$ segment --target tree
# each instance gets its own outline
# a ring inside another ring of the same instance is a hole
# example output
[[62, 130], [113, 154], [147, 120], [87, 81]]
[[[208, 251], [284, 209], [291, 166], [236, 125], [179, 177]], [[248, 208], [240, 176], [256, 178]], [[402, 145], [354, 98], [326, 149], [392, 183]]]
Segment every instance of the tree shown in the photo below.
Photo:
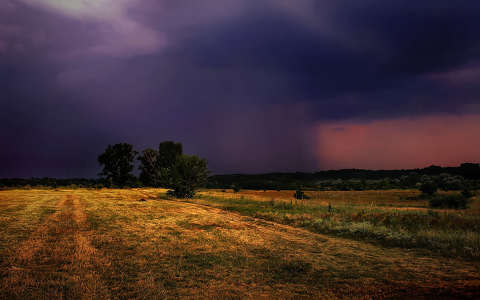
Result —
[[474, 195], [474, 193], [469, 189], [467, 188], [469, 187], [465, 187], [462, 191], [461, 194], [464, 198], [469, 199], [473, 197]]
[[232, 187], [233, 192], [236, 193], [240, 192], [241, 188], [238, 184], [233, 184]]
[[181, 143], [176, 143], [172, 141], [166, 141], [159, 144], [159, 148], [158, 153], [156, 164], [157, 169], [159, 178], [159, 185], [163, 186], [167, 186], [171, 185], [171, 170], [183, 153], [183, 147]]
[[172, 141], [166, 141], [159, 144], [158, 159], [158, 164], [160, 168], [166, 168], [170, 167], [174, 165], [178, 157], [182, 155], [183, 153], [183, 147], [181, 143], [176, 143]]
[[293, 195], [294, 198], [298, 200], [302, 200], [309, 199], [311, 198], [305, 194], [302, 190], [302, 187], [298, 186], [294, 194]]
[[479, 179], [480, 177], [480, 164], [474, 163], [462, 163], [459, 168], [459, 170], [462, 176], [469, 179]]
[[149, 148], [142, 152], [142, 154], [137, 159], [141, 162], [139, 167], [140, 171], [140, 180], [144, 186], [158, 187], [160, 183], [160, 175], [158, 163], [158, 151], [153, 149]]
[[421, 184], [419, 189], [424, 195], [428, 195], [430, 196], [436, 193], [437, 189], [437, 185], [432, 181], [429, 180], [422, 183]]
[[177, 157], [176, 161], [170, 170], [169, 174], [171, 179], [168, 187], [173, 189], [172, 195], [178, 198], [191, 198], [195, 195], [195, 190], [206, 183], [208, 175], [207, 163], [205, 159], [201, 159], [196, 156], [182, 155]]
[[295, 199], [299, 200], [303, 200], [305, 198], [305, 194], [301, 189], [297, 189], [293, 196], [294, 196]]
[[137, 154], [132, 145], [125, 143], [119, 143], [121, 144], [108, 145], [107, 149], [98, 158], [98, 163], [104, 167], [100, 175], [106, 178], [107, 182], [111, 185], [123, 187], [131, 182], [135, 179], [135, 176], [131, 173], [133, 169], [133, 162]]

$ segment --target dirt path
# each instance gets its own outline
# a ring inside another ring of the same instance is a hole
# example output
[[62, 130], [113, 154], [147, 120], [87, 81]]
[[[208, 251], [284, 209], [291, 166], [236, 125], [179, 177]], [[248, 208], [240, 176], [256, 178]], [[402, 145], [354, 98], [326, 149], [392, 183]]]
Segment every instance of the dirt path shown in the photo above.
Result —
[[2, 293], [5, 297], [23, 299], [79, 298], [102, 299], [109, 298], [109, 291], [102, 282], [97, 270], [108, 267], [109, 263], [103, 257], [90, 243], [88, 227], [83, 209], [79, 199], [70, 195], [66, 195], [61, 197], [56, 206], [57, 211], [46, 219], [29, 238], [20, 245], [9, 257], [9, 267], [1, 283]]

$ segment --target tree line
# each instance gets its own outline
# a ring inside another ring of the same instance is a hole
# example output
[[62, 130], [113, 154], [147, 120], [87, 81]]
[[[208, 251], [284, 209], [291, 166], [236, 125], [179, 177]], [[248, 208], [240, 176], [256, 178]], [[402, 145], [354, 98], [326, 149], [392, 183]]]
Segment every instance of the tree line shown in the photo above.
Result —
[[441, 190], [460, 190], [467, 187], [471, 189], [480, 189], [480, 165], [476, 163], [464, 163], [456, 167], [442, 167], [433, 165], [422, 169], [387, 170], [374, 170], [352, 169], [332, 170], [309, 173], [301, 172], [289, 173], [243, 174], [212, 175], [207, 182], [207, 188], [229, 188], [233, 186], [244, 189], [294, 190], [301, 186], [307, 190], [368, 190], [391, 189], [417, 189], [426, 182], [432, 182]]
[[[184, 155], [182, 144], [168, 141], [160, 143], [158, 149], [146, 149], [139, 153], [129, 144], [110, 145], [101, 155], [104, 169], [99, 179], [71, 178], [66, 179], [48, 178], [0, 178], [0, 188], [37, 187], [83, 187], [87, 188], [112, 187], [167, 187], [180, 194], [192, 194], [192, 188], [184, 189], [179, 186], [175, 189], [175, 185], [185, 181], [188, 186], [204, 186], [208, 188], [228, 189], [279, 190], [295, 190], [300, 187], [305, 190], [368, 190], [391, 189], [420, 189], [433, 183], [438, 189], [445, 190], [480, 190], [480, 165], [476, 163], [464, 163], [456, 167], [448, 167], [432, 166], [420, 169], [390, 170], [373, 170], [351, 169], [321, 171], [312, 173], [299, 172], [291, 173], [245, 174], [232, 174], [208, 176], [206, 162], [195, 156]], [[133, 171], [138, 164], [139, 177], [133, 176]], [[184, 172], [189, 169], [190, 175]], [[123, 157], [120, 161], [115, 157]], [[181, 189], [191, 191], [186, 193]]]
[[[195, 155], [187, 155], [183, 153], [183, 147], [181, 143], [176, 143], [172, 141], [166, 141], [159, 144], [158, 149], [147, 148], [140, 153], [134, 150], [133, 145], [126, 143], [121, 143], [113, 145], [109, 145], [106, 149], [98, 158], [99, 163], [103, 168], [102, 172], [99, 174], [107, 186], [112, 187], [139, 186], [138, 185], [150, 187], [163, 187], [171, 189], [169, 193], [174, 196], [180, 198], [189, 198], [193, 197], [196, 189], [204, 185], [207, 181], [209, 172], [207, 166], [207, 161]], [[139, 163], [140, 174], [138, 178], [133, 174], [134, 168], [134, 164], [137, 159]], [[139, 179], [140, 184], [136, 183]]]

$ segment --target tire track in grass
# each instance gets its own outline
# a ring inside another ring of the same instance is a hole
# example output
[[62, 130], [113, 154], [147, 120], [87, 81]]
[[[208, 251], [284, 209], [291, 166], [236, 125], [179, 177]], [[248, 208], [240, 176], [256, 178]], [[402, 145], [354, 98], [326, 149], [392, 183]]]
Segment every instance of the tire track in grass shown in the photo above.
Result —
[[46, 243], [45, 237], [52, 222], [54, 221], [58, 221], [60, 213], [61, 208], [65, 205], [66, 199], [62, 197], [56, 204], [57, 211], [51, 215], [41, 224], [38, 227], [31, 235], [28, 239], [21, 244], [15, 251], [15, 255], [11, 263], [14, 269], [20, 267], [15, 267], [15, 265], [22, 265], [28, 263], [41, 248], [44, 247], [45, 241]]
[[8, 259], [8, 267], [2, 279], [2, 291], [1, 295], [7, 298], [14, 297], [20, 298], [28, 295], [29, 291], [38, 287], [40, 283], [37, 279], [37, 273], [48, 266], [37, 263], [42, 259], [41, 255], [46, 247], [48, 233], [51, 229], [52, 225], [58, 222], [62, 213], [62, 209], [65, 205], [67, 199], [63, 196], [55, 206], [58, 211], [51, 215], [42, 223], [38, 227], [30, 236], [28, 239], [21, 243], [17, 249], [13, 249], [10, 254]]
[[83, 205], [80, 202], [79, 197], [73, 197], [73, 218], [79, 229], [74, 235], [75, 247], [75, 252], [74, 256], [75, 260], [75, 265], [80, 276], [82, 276], [81, 291], [82, 296], [92, 299], [101, 299], [110, 298], [110, 292], [104, 283], [100, 272], [108, 270], [111, 266], [111, 262], [97, 249], [92, 245], [91, 240], [92, 231], [90, 231]]
[[64, 195], [56, 205], [57, 211], [42, 223], [37, 230], [10, 255], [10, 264], [6, 273], [2, 278], [0, 298], [35, 299], [68, 299], [72, 298], [93, 299], [110, 299], [108, 290], [102, 281], [100, 272], [110, 265], [103, 257], [91, 244], [89, 238], [88, 225], [79, 199], [70, 195]]
[[47, 218], [52, 216], [56, 210], [51, 208], [56, 206], [59, 202], [58, 195], [48, 193], [44, 196], [40, 198], [35, 198], [30, 191], [3, 191], [0, 196], [0, 279], [10, 265], [9, 256], [13, 249], [17, 249], [36, 232], [41, 224], [45, 223]]

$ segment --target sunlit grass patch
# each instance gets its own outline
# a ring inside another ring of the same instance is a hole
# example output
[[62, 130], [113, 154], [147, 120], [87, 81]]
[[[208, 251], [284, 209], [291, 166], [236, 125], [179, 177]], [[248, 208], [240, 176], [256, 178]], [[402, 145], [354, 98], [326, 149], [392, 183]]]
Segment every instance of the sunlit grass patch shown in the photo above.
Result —
[[[405, 202], [399, 207], [376, 206], [373, 200], [368, 204], [353, 203], [349, 201], [331, 202], [326, 205], [322, 205], [313, 200], [298, 200], [292, 199], [271, 200], [253, 198], [239, 197], [228, 198], [224, 195], [218, 198], [218, 192], [204, 192], [200, 198], [193, 201], [254, 217], [298, 227], [303, 227], [315, 232], [329, 234], [377, 243], [386, 246], [429, 249], [450, 256], [463, 256], [473, 259], [480, 259], [480, 250], [478, 246], [478, 241], [480, 237], [480, 215], [473, 210], [462, 211], [450, 210], [436, 211], [422, 208], [405, 206]], [[380, 195], [387, 195], [389, 191], [381, 191]], [[399, 191], [392, 191], [393, 196]], [[456, 238], [452, 238], [453, 231]], [[398, 203], [392, 201], [392, 205]]]
[[[459, 297], [472, 290], [480, 280], [478, 261], [466, 260], [464, 255], [440, 256], [430, 251], [421, 252], [407, 248], [388, 246], [370, 241], [371, 237], [403, 240], [415, 234], [429, 243], [437, 242], [442, 246], [470, 240], [472, 257], [476, 252], [475, 215], [468, 210], [461, 213], [421, 210], [396, 210], [386, 206], [344, 202], [327, 204], [292, 201], [288, 199], [251, 199], [246, 196], [230, 198], [213, 196], [204, 191], [200, 198], [189, 200], [163, 199], [164, 190], [150, 189], [105, 189], [97, 190], [75, 189], [54, 191], [26, 190], [0, 192], [0, 215], [7, 231], [0, 231], [1, 243], [11, 250], [3, 252], [0, 298], [79, 298], [94, 299], [223, 298], [282, 299], [298, 298], [357, 299], [427, 296], [433, 297], [442, 293]], [[16, 233], [18, 223], [25, 227], [23, 234]], [[35, 249], [30, 253], [25, 251], [20, 256], [19, 249]], [[437, 234], [444, 228], [446, 234], [440, 239]]]

